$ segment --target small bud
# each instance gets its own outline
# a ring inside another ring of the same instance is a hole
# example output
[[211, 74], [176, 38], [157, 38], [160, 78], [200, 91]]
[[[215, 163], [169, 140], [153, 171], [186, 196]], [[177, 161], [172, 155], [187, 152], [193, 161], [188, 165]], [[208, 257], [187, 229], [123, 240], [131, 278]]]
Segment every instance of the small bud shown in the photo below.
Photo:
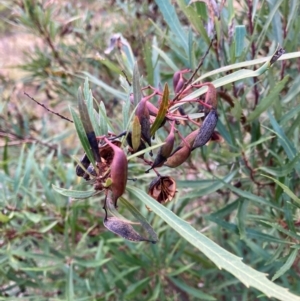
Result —
[[218, 121], [218, 115], [216, 111], [217, 110], [211, 110], [204, 120], [204, 121], [199, 130], [196, 138], [193, 145], [192, 150], [193, 150], [206, 144], [210, 139], [213, 133]]
[[148, 194], [160, 203], [164, 203], [172, 200], [175, 195], [176, 191], [176, 183], [173, 178], [172, 178], [168, 176], [158, 176], [150, 183], [148, 191]]
[[117, 201], [120, 196], [122, 196], [125, 191], [127, 180], [128, 167], [128, 163], [127, 158], [123, 150], [109, 141], [108, 139], [105, 139], [109, 146], [113, 149], [114, 153], [113, 159], [111, 165], [110, 164], [111, 174], [112, 183], [110, 187], [110, 188], [112, 192], [112, 199], [115, 206], [116, 208], [117, 206]]

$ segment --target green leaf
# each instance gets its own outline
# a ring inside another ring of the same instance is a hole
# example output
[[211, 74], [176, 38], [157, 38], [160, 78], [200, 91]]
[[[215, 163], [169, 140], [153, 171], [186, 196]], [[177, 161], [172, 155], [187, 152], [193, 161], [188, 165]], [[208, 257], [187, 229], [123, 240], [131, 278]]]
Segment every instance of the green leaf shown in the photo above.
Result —
[[188, 293], [189, 296], [192, 296], [198, 298], [198, 300], [218, 300], [212, 296], [211, 296], [200, 291], [200, 289], [196, 289], [187, 285], [183, 281], [172, 277], [168, 277], [177, 287], [184, 291]]
[[133, 88], [134, 104], [135, 108], [140, 101], [141, 101], [142, 97], [143, 97], [141, 88], [140, 83], [140, 76], [138, 68], [138, 65], [136, 61], [134, 66], [133, 73], [133, 83], [132, 81]]
[[52, 188], [57, 192], [65, 196], [76, 199], [85, 199], [93, 196], [97, 194], [97, 192], [93, 189], [94, 190], [84, 191], [79, 191], [66, 189], [58, 187], [54, 185], [52, 185]]
[[300, 198], [297, 197], [290, 189], [290, 188], [283, 184], [279, 181], [276, 179], [266, 175], [262, 174], [261, 176], [267, 177], [268, 178], [272, 180], [283, 189], [284, 192], [293, 200], [299, 205], [300, 205]]
[[102, 88], [109, 93], [115, 96], [116, 98], [125, 100], [127, 98], [127, 94], [119, 91], [113, 88], [109, 85], [100, 80], [94, 76], [87, 72], [82, 72], [82, 74], [83, 74], [89, 78], [89, 81]]
[[262, 166], [258, 168], [258, 169], [268, 173], [274, 176], [281, 177], [283, 177], [287, 175], [292, 172], [295, 168], [300, 159], [300, 153], [298, 153], [297, 156], [295, 156], [293, 160], [289, 161], [288, 163], [281, 166], [277, 168], [274, 168], [266, 166]]
[[107, 135], [108, 131], [109, 120], [108, 120], [106, 112], [105, 104], [101, 101], [99, 107], [99, 117], [100, 131], [100, 135]]
[[157, 115], [153, 124], [152, 125], [150, 130], [151, 136], [154, 136], [155, 132], [156, 132], [163, 122], [165, 118], [168, 109], [169, 101], [169, 91], [167, 83], [166, 83], [164, 87], [163, 94], [160, 106]]
[[186, 16], [193, 27], [200, 34], [201, 38], [205, 41], [208, 46], [210, 42], [209, 36], [208, 38], [207, 32], [204, 25], [203, 19], [199, 13], [195, 9], [193, 5], [187, 5], [186, 1], [184, 0], [178, 0], [176, 1], [180, 9]]
[[184, 50], [186, 55], [188, 54], [188, 50], [187, 33], [183, 30], [183, 26], [180, 23], [176, 12], [174, 7], [170, 2], [169, 0], [159, 1], [161, 0], [157, 0], [155, 1], [159, 8], [167, 24], [176, 37], [179, 39], [181, 46]]
[[[93, 158], [97, 161], [95, 162], [100, 162], [101, 160], [99, 153], [98, 143], [96, 137], [95, 133], [90, 117], [89, 110], [85, 101], [82, 96], [82, 92], [81, 87], [79, 87], [78, 92], [78, 98], [79, 112], [83, 127], [85, 131], [87, 138], [93, 154]], [[93, 106], [92, 100], [92, 96], [91, 98], [90, 102], [90, 106]], [[93, 113], [93, 108], [90, 109], [92, 116], [94, 116]], [[94, 161], [91, 160], [92, 164]]]
[[88, 140], [85, 130], [81, 121], [79, 117], [72, 107], [69, 108], [74, 122], [77, 133], [78, 136], [82, 146], [90, 161], [95, 167], [95, 159], [91, 150], [89, 141]]
[[250, 201], [244, 200], [239, 202], [238, 210], [237, 215], [237, 223], [241, 240], [245, 238], [246, 238], [246, 229], [245, 222], [247, 219], [247, 210], [249, 202]]
[[261, 100], [259, 104], [258, 104], [253, 112], [251, 112], [247, 118], [247, 121], [250, 122], [254, 120], [259, 116], [271, 106], [276, 96], [282, 91], [289, 79], [289, 76], [285, 76], [284, 79], [279, 82], [271, 91], [268, 96]]
[[[256, 77], [261, 75], [265, 72], [272, 66], [271, 61], [274, 61], [274, 57], [281, 56], [279, 53], [278, 49], [277, 49], [268, 61], [262, 66], [256, 70], [244, 69], [231, 73], [213, 81], [212, 83], [216, 88], [219, 87], [241, 80], [252, 77]], [[171, 111], [175, 111], [178, 107], [182, 105], [184, 101], [186, 101], [190, 99], [196, 98], [202, 95], [208, 91], [208, 87], [204, 86], [181, 99], [182, 102], [180, 102], [177, 104], [173, 106]], [[193, 84], [195, 84], [200, 81], [203, 77], [200, 77], [193, 82]], [[277, 59], [275, 61], [279, 59], [277, 57]]]
[[287, 260], [283, 266], [278, 270], [272, 278], [272, 281], [276, 280], [289, 270], [293, 264], [298, 254], [299, 250], [299, 249], [295, 248], [297, 249], [292, 250]]
[[142, 290], [149, 284], [150, 278], [151, 277], [148, 277], [143, 279], [133, 283], [134, 284], [129, 285], [126, 291], [125, 295], [127, 300], [131, 300], [138, 295], [140, 296]]
[[246, 34], [246, 30], [245, 25], [237, 25], [235, 28], [235, 57], [239, 57], [242, 53], [244, 49], [244, 41]]
[[198, 231], [189, 224], [177, 216], [171, 211], [154, 200], [143, 191], [138, 188], [127, 185], [127, 190], [149, 207], [152, 211], [158, 215], [176, 231], [185, 239], [208, 257], [212, 262], [216, 264], [218, 268], [223, 269], [231, 273], [247, 287], [252, 286], [264, 293], [268, 297], [274, 297], [283, 301], [300, 301], [300, 297], [297, 296], [291, 293], [286, 289], [277, 285], [269, 280], [266, 275], [244, 264], [241, 259], [222, 248]]
[[135, 115], [135, 116], [132, 123], [132, 145], [134, 152], [136, 152], [140, 145], [141, 141], [141, 124], [140, 124], [138, 116]]

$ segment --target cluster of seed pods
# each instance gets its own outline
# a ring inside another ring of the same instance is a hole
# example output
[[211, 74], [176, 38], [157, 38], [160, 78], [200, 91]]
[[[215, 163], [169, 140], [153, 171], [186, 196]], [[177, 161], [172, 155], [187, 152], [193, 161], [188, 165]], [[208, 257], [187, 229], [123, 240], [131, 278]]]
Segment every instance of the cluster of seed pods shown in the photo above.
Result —
[[[90, 163], [86, 155], [82, 159], [76, 170], [78, 176], [82, 176], [87, 180], [93, 179], [94, 186], [95, 190], [100, 191], [104, 190], [117, 208], [117, 200], [125, 191], [127, 182], [128, 164], [125, 149], [121, 144], [120, 137], [125, 134], [129, 153], [133, 154], [142, 151], [152, 144], [154, 122], [157, 128], [162, 128], [168, 132], [163, 145], [158, 150], [155, 157], [151, 161], [146, 159], [143, 154], [138, 157], [149, 167], [145, 172], [152, 170], [156, 173], [156, 178], [150, 183], [148, 194], [161, 203], [169, 202], [174, 197], [176, 190], [176, 184], [175, 180], [168, 176], [163, 176], [158, 173], [157, 169], [162, 166], [166, 166], [172, 168], [176, 168], [185, 162], [189, 157], [192, 151], [205, 145], [210, 139], [218, 141], [219, 135], [215, 130], [218, 119], [217, 108], [217, 99], [216, 90], [213, 84], [209, 82], [201, 84], [185, 86], [186, 81], [183, 76], [190, 70], [182, 70], [174, 74], [173, 81], [173, 89], [176, 96], [176, 100], [169, 99], [169, 94], [165, 91], [160, 91], [152, 87], [146, 87], [142, 90], [152, 89], [152, 94], [142, 97], [136, 108], [131, 130], [118, 135], [110, 133], [108, 137], [93, 137], [98, 140], [97, 150], [93, 150], [93, 153], [98, 152], [96, 161], [97, 169], [95, 170]], [[198, 110], [204, 113], [204, 118], [200, 125], [197, 121], [191, 119], [184, 112], [181, 106], [187, 103], [192, 103], [197, 105]], [[204, 101], [199, 98], [182, 101], [181, 99], [193, 91], [193, 90], [207, 85], [207, 91]], [[178, 125], [183, 123], [190, 126], [189, 122], [193, 123], [197, 128], [191, 131], [185, 138], [178, 129]], [[157, 95], [159, 99], [156, 106], [151, 101]], [[176, 135], [180, 141], [179, 145], [175, 146]], [[174, 110], [173, 105], [180, 109]], [[153, 156], [152, 151], [149, 156]]]

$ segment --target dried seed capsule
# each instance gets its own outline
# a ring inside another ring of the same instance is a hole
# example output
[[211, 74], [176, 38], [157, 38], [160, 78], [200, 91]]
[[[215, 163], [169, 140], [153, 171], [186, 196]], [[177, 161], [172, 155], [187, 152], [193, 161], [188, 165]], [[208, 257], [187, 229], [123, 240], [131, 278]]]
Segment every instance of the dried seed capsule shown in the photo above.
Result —
[[150, 183], [148, 191], [148, 194], [160, 203], [164, 203], [168, 201], [171, 201], [175, 195], [176, 191], [176, 183], [173, 178], [172, 178], [168, 176], [158, 176]]
[[88, 181], [89, 179], [90, 181], [90, 174], [95, 177], [97, 176], [97, 174], [93, 166], [91, 165], [87, 168], [87, 172], [89, 173], [85, 173], [83, 177], [84, 179]]
[[118, 199], [125, 191], [127, 181], [128, 165], [127, 158], [123, 150], [117, 146], [113, 144], [107, 139], [104, 139], [113, 150], [114, 152], [114, 156], [112, 162], [110, 166], [111, 172], [110, 171], [112, 182], [110, 188], [112, 192], [112, 199], [115, 206], [116, 208], [117, 206], [117, 201]]
[[205, 97], [205, 103], [210, 106], [211, 106], [212, 109], [216, 110], [217, 108], [217, 91], [214, 85], [213, 84], [208, 82], [208, 83], [205, 84], [208, 86], [208, 90]]
[[149, 169], [145, 172], [149, 172], [151, 169], [162, 166], [163, 164], [167, 159], [170, 155], [173, 149], [175, 139], [174, 130], [174, 121], [173, 123], [170, 132], [165, 141], [165, 144], [161, 146], [155, 159], [150, 169]]
[[165, 164], [165, 165], [169, 167], [174, 168], [179, 166], [187, 160], [191, 153], [191, 148], [198, 133], [198, 130], [194, 130], [196, 131], [191, 132], [180, 144], [174, 151], [171, 155], [167, 160]]
[[150, 118], [149, 111], [147, 105], [147, 98], [142, 98], [137, 107], [135, 115], [137, 116], [140, 122], [142, 138], [147, 142], [149, 146], [151, 146], [151, 142], [150, 125]]
[[156, 243], [156, 241], [147, 239], [147, 238], [142, 237], [139, 233], [137, 233], [131, 225], [123, 220], [119, 219], [115, 217], [109, 217], [105, 219], [104, 219], [103, 223], [106, 228], [110, 231], [126, 239], [134, 242], [147, 241], [154, 243]]
[[211, 110], [204, 120], [204, 121], [198, 132], [197, 136], [193, 144], [192, 150], [193, 150], [206, 144], [210, 139], [212, 135], [217, 124], [218, 119], [218, 115], [216, 111], [217, 110]]

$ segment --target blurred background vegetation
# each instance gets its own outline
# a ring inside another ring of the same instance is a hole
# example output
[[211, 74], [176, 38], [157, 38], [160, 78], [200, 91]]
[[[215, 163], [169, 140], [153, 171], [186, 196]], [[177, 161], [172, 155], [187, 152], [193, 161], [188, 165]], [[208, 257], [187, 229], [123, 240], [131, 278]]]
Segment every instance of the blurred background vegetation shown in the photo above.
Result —
[[[0, 300], [128, 300], [257, 300], [260, 292], [252, 288], [248, 289], [230, 274], [218, 268], [154, 214], [149, 212], [136, 199], [132, 201], [148, 219], [159, 236], [159, 242], [155, 245], [128, 242], [107, 231], [103, 226], [102, 198], [97, 197], [77, 202], [57, 194], [52, 188], [52, 184], [67, 188], [82, 184], [75, 173], [75, 163], [71, 156], [80, 158], [83, 152], [72, 124], [48, 112], [24, 95], [24, 91], [54, 111], [69, 117], [69, 107], [77, 107], [77, 89], [88, 75], [94, 98], [105, 103], [107, 114], [113, 124], [121, 114], [123, 91], [118, 78], [124, 68], [120, 59], [112, 53], [104, 54], [114, 33], [121, 33], [131, 46], [144, 82], [156, 86], [169, 82], [170, 86], [174, 72], [186, 68], [195, 69], [216, 32], [217, 39], [199, 71], [201, 75], [225, 66], [271, 55], [279, 43], [287, 53], [298, 51], [300, 46], [299, 34], [300, 26], [298, 1], [250, 1], [196, 1], [187, 7], [189, 1], [179, 0], [173, 3], [180, 22], [168, 17], [163, 1], [126, 1], [0, 0], [0, 89], [1, 93], [0, 114]], [[171, 174], [177, 181], [178, 192], [168, 208], [224, 248], [242, 258], [244, 262], [257, 270], [268, 274], [275, 282], [300, 296], [299, 233], [300, 218], [299, 209], [299, 144], [300, 112], [299, 58], [282, 61], [261, 76], [221, 87], [218, 92], [220, 121], [218, 128], [225, 140], [220, 144], [212, 143], [196, 151], [189, 161], [176, 170], [163, 168], [164, 174]], [[144, 167], [131, 163], [131, 175], [138, 175], [140, 187], [147, 188], [154, 174], [143, 174]], [[211, 81], [227, 74], [219, 72], [204, 80]], [[250, 115], [261, 103], [265, 105], [256, 116]], [[173, 33], [185, 32], [184, 38]], [[270, 175], [275, 181], [260, 175]], [[259, 300], [268, 300], [264, 295]]]

